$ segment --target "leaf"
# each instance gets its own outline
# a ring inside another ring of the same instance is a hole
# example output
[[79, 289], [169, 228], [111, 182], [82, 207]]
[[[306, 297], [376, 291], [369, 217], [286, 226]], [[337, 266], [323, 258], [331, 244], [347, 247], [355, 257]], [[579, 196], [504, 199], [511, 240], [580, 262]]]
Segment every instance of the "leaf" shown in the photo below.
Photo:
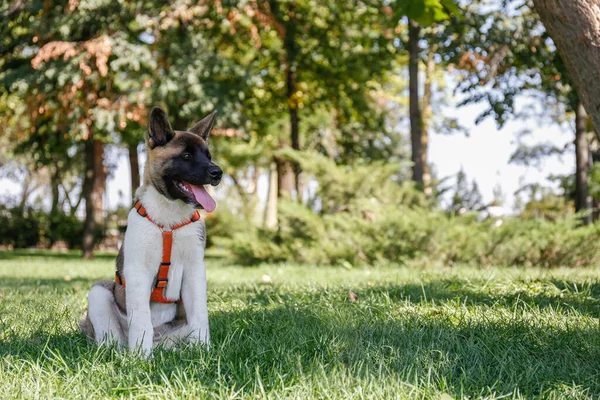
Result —
[[460, 20], [463, 20], [463, 15], [458, 6], [454, 1], [455, 0], [439, 0], [443, 7], [451, 14], [456, 17]]
[[412, 1], [405, 9], [405, 14], [408, 18], [416, 21], [423, 26], [429, 26], [436, 22], [440, 22], [449, 18], [451, 13], [459, 18], [463, 18], [459, 8], [453, 0], [420, 0], [418, 1]]

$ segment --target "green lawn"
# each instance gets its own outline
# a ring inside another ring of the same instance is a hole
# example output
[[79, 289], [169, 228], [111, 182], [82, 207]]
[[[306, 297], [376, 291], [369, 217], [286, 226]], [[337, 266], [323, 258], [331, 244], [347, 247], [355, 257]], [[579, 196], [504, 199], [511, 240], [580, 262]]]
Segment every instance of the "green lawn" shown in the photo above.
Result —
[[[0, 254], [0, 398], [93, 398], [116, 397], [157, 398], [227, 397], [278, 398], [536, 398], [600, 398], [600, 269], [556, 270], [487, 268], [382, 267], [365, 269], [301, 266], [264, 266], [253, 268], [227, 266], [217, 260], [208, 260], [209, 302], [212, 342], [210, 354], [197, 347], [155, 352], [153, 361], [143, 361], [125, 353], [90, 345], [78, 332], [75, 325], [86, 304], [86, 292], [95, 280], [113, 276], [113, 256], [101, 256], [90, 262], [81, 261], [76, 255], [24, 252]], [[355, 303], [349, 300], [349, 290], [359, 295]], [[265, 274], [272, 282], [263, 282]]]

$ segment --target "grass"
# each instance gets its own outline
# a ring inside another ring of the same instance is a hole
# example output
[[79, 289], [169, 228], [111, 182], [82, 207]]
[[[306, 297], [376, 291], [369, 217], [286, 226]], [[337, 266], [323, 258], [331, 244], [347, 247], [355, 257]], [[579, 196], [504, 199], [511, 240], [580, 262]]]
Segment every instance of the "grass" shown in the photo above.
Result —
[[[76, 323], [86, 304], [86, 292], [95, 280], [113, 276], [113, 256], [102, 256], [86, 263], [73, 254], [0, 252], [0, 398], [242, 398], [515, 398], [600, 398], [600, 269], [543, 269], [392, 267], [361, 269], [321, 268], [309, 266], [266, 266], [247, 268], [226, 265], [209, 259], [209, 302], [212, 342], [209, 354], [197, 346], [156, 352], [152, 361], [142, 361], [126, 353], [91, 345], [77, 332]], [[349, 298], [350, 290], [359, 297], [354, 303]]]

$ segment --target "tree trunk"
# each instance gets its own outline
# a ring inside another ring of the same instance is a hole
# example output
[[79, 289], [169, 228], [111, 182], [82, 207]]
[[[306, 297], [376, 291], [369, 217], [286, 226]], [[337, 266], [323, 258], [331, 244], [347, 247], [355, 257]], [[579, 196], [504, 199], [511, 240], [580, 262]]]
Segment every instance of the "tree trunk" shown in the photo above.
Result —
[[261, 169], [256, 166], [253, 166], [251, 172], [252, 170], [250, 181], [248, 187], [247, 194], [249, 206], [249, 214], [254, 221], [255, 219], [257, 224], [260, 224], [260, 218], [257, 213], [256, 210], [259, 203], [258, 190], [258, 183], [261, 173]]
[[409, 108], [411, 131], [411, 146], [412, 148], [411, 159], [413, 163], [413, 179], [419, 188], [423, 188], [423, 178], [424, 170], [422, 154], [422, 120], [421, 111], [419, 103], [419, 81], [418, 77], [419, 71], [419, 47], [420, 27], [415, 21], [409, 21], [409, 41], [408, 45], [409, 51]]
[[432, 96], [432, 83], [434, 78], [435, 70], [434, 50], [430, 44], [426, 64], [426, 72], [423, 95], [422, 102], [422, 117], [421, 148], [421, 161], [423, 168], [423, 181], [424, 193], [428, 196], [432, 196], [433, 193], [431, 185], [431, 172], [428, 160], [428, 152], [429, 132], [432, 122], [433, 115], [431, 102]]
[[293, 192], [295, 188], [295, 177], [293, 169], [291, 163], [288, 161], [279, 157], [275, 157], [275, 160], [277, 168], [277, 177], [278, 181], [277, 188], [277, 193], [279, 198], [285, 197], [291, 200]]
[[103, 205], [103, 197], [105, 189], [106, 177], [106, 172], [103, 163], [103, 155], [104, 147], [103, 143], [90, 137], [85, 143], [85, 174], [83, 188], [86, 204], [86, 213], [84, 225], [83, 242], [82, 246], [84, 258], [89, 259], [93, 258], [93, 251], [95, 240], [95, 232], [98, 226], [104, 226]]
[[597, 199], [593, 198], [592, 199], [592, 211], [591, 218], [593, 222], [599, 221], [598, 220], [600, 216], [600, 203]]
[[51, 204], [50, 215], [54, 215], [58, 212], [60, 191], [59, 189], [60, 185], [60, 169], [56, 164], [54, 167], [54, 171], [51, 173], [50, 180], [52, 199]]
[[299, 122], [296, 93], [296, 76], [295, 67], [289, 67], [287, 75], [287, 93], [289, 106], [290, 118], [290, 127], [292, 148], [296, 150], [300, 150], [299, 137]]
[[131, 195], [133, 199], [136, 189], [140, 186], [140, 180], [139, 161], [137, 147], [138, 149], [138, 144], [129, 143], [128, 148], [128, 154], [130, 170], [131, 186]]
[[71, 216], [75, 216], [78, 209], [81, 203], [85, 196], [83, 189], [80, 192], [77, 198], [77, 200], [73, 205], [73, 203], [68, 194], [68, 190], [65, 189], [65, 197], [68, 203], [70, 208], [69, 212]]
[[249, 206], [247, 193], [244, 187], [240, 182], [236, 176], [236, 174], [229, 174], [239, 195], [241, 204], [241, 209], [243, 213], [246, 218], [250, 218], [252, 214]]
[[95, 159], [94, 142], [92, 137], [85, 142], [85, 175], [82, 189], [85, 197], [85, 209], [86, 213], [85, 217], [82, 248], [83, 252], [83, 257], [90, 260], [93, 256], [94, 238], [96, 223], [96, 219], [94, 215], [93, 196], [92, 194], [95, 177]]
[[20, 216], [24, 214], [27, 203], [28, 198], [31, 193], [31, 188], [32, 182], [31, 173], [27, 173], [27, 175], [23, 182], [23, 187], [20, 201], [18, 206], [19, 212], [20, 210]]
[[303, 195], [306, 182], [306, 174], [300, 172], [295, 176], [296, 182], [296, 189], [297, 197], [296, 199], [298, 203], [303, 204], [304, 204], [304, 200]]
[[97, 226], [103, 227], [105, 224], [105, 220], [103, 203], [105, 190], [106, 178], [106, 171], [103, 163], [104, 145], [100, 140], [93, 140], [94, 156], [94, 177], [92, 191], [92, 200], [94, 207], [94, 217]]
[[[588, 191], [589, 154], [589, 146], [587, 138], [587, 115], [583, 105], [580, 101], [577, 106], [575, 115], [576, 135], [575, 139], [576, 157], [576, 197], [575, 201], [576, 211], [589, 211], [591, 204], [591, 200]], [[581, 219], [584, 225], [589, 224], [592, 216], [588, 214]]]
[[[299, 135], [299, 125], [298, 104], [299, 100], [297, 95], [296, 66], [297, 45], [296, 40], [295, 1], [289, 5], [289, 21], [286, 26], [284, 41], [284, 45], [286, 50], [286, 81], [287, 97], [290, 119], [290, 133], [291, 145], [294, 150], [300, 150]], [[299, 177], [301, 170], [298, 163], [294, 162], [292, 164], [294, 176], [294, 187], [300, 198], [300, 181]]]
[[269, 179], [268, 195], [266, 205], [264, 217], [264, 224], [265, 228], [270, 229], [276, 230], [278, 221], [277, 216], [277, 205], [278, 191], [277, 189], [278, 185], [277, 164], [273, 161], [270, 166]]
[[[55, 217], [57, 214], [59, 209], [60, 185], [61, 181], [60, 177], [61, 173], [60, 169], [58, 165], [54, 165], [54, 170], [50, 173], [50, 177], [51, 195], [52, 196], [51, 203], [50, 215], [49, 224], [49, 229], [51, 233], [56, 231], [57, 227], [57, 220]], [[47, 248], [51, 248], [55, 244], [55, 240], [56, 236], [52, 234], [48, 235], [49, 239], [46, 244]]]
[[597, 0], [533, 0], [536, 9], [545, 27], [552, 38], [567, 69], [576, 86], [579, 98], [590, 115], [596, 131], [600, 132], [600, 8]]

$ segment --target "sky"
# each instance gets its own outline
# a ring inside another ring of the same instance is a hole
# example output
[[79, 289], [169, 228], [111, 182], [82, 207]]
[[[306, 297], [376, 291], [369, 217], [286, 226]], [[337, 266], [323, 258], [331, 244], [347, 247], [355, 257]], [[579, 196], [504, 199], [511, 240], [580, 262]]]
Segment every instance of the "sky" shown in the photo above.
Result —
[[503, 206], [509, 213], [513, 208], [516, 191], [525, 184], [538, 183], [554, 187], [558, 185], [547, 180], [548, 175], [564, 175], [575, 172], [574, 145], [562, 156], [554, 156], [543, 159], [538, 167], [517, 165], [509, 162], [511, 156], [518, 147], [518, 134], [527, 128], [532, 133], [520, 139], [523, 143], [531, 145], [543, 142], [550, 142], [561, 148], [574, 142], [574, 129], [566, 124], [549, 123], [547, 118], [543, 122], [533, 118], [514, 120], [507, 123], [499, 130], [493, 118], [487, 118], [477, 125], [474, 121], [486, 107], [478, 104], [453, 109], [456, 113], [455, 117], [469, 132], [468, 137], [462, 134], [444, 135], [433, 133], [430, 138], [430, 157], [439, 178], [454, 175], [463, 167], [469, 181], [475, 179], [483, 196], [484, 203], [488, 203], [495, 199], [493, 194], [496, 184], [501, 187], [504, 198]]

